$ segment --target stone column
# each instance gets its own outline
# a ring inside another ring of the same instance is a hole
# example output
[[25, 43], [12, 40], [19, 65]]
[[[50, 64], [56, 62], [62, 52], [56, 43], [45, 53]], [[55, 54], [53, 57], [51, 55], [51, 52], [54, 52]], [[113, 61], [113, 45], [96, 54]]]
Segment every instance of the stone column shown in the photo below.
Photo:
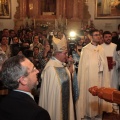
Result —
[[33, 13], [32, 17], [35, 18], [39, 17], [37, 18], [39, 18], [41, 14], [41, 10], [40, 12], [41, 8], [39, 1], [40, 2], [39, 0], [34, 0], [33, 3]]
[[66, 0], [63, 0], [63, 18], [67, 17], [66, 16]]

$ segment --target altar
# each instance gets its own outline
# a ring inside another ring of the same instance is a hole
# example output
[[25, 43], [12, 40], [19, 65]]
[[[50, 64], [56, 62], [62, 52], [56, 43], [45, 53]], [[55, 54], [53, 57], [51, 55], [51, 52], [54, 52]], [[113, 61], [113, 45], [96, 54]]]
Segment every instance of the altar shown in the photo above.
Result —
[[[84, 24], [88, 24], [88, 20], [90, 20], [90, 15], [88, 11], [88, 7], [84, 1], [82, 0], [61, 0], [52, 0], [48, 5], [50, 6], [44, 6], [51, 0], [17, 0], [18, 2], [18, 7], [16, 8], [16, 12], [14, 16], [14, 22], [15, 24], [14, 29], [17, 30], [21, 27], [25, 26], [26, 22], [27, 22], [30, 20], [32, 20], [30, 27], [32, 24], [34, 27], [34, 29], [36, 29], [40, 28], [45, 25], [47, 30], [51, 31], [59, 28], [63, 30], [72, 30], [76, 29], [76, 31], [79, 31], [81, 28], [81, 23], [84, 22]], [[26, 18], [28, 21], [25, 22]]]

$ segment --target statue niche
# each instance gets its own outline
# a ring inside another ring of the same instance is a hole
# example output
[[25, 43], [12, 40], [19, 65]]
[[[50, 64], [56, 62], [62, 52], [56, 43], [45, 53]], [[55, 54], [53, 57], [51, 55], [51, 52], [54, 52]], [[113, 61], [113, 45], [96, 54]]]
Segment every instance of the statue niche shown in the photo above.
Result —
[[55, 15], [56, 13], [56, 0], [41, 0], [41, 10], [42, 14], [46, 12], [49, 13], [51, 13]]

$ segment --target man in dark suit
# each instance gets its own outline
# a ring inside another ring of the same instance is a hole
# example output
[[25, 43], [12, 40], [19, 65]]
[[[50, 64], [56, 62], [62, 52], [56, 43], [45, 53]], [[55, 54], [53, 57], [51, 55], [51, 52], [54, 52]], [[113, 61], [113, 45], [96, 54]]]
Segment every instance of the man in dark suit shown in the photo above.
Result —
[[50, 120], [50, 117], [47, 111], [37, 105], [32, 94], [31, 93], [32, 89], [38, 84], [37, 77], [38, 71], [34, 66], [28, 59], [21, 55], [22, 56], [19, 55], [12, 57], [5, 61], [2, 66], [1, 72], [1, 76], [0, 78], [5, 86], [6, 87], [12, 91], [1, 101], [0, 106], [0, 120]]

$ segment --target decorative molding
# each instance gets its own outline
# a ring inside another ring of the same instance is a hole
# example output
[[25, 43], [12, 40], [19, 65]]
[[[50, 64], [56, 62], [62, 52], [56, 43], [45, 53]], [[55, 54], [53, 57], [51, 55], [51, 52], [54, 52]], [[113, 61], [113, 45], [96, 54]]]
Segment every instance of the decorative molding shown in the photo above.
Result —
[[19, 19], [20, 17], [20, 0], [17, 0], [18, 4], [17, 8], [16, 6], [16, 11], [14, 17], [14, 19]]
[[[64, 27], [67, 31], [67, 29], [71, 29], [75, 28], [79, 30], [81, 27], [81, 23], [83, 20], [86, 24], [87, 23], [89, 19], [90, 21], [91, 16], [88, 10], [88, 6], [85, 2], [84, 0], [56, 0], [56, 13], [54, 16], [52, 12], [45, 12], [44, 15], [42, 14], [41, 9], [41, 0], [17, 0], [18, 6], [16, 7], [16, 11], [14, 17], [15, 21], [14, 19], [15, 24], [14, 29], [18, 30], [24, 23], [24, 19], [28, 18], [34, 20], [36, 23], [36, 25], [34, 25], [34, 28], [40, 28], [40, 24], [43, 24], [50, 23], [48, 29], [49, 30], [57, 29], [56, 28], [56, 23], [55, 21], [59, 20], [60, 17], [60, 15], [63, 20], [64, 18], [64, 24], [65, 25], [59, 24], [59, 28], [63, 28], [64, 25], [65, 27]], [[33, 8], [31, 9], [29, 9], [29, 5], [32, 4], [33, 4]], [[61, 8], [61, 7], [63, 7], [62, 11]], [[73, 11], [70, 10], [73, 9]]]
[[83, 9], [84, 7], [83, 12], [83, 19], [88, 20], [92, 17], [91, 16], [88, 10], [88, 6], [84, 1], [83, 5], [84, 3], [84, 6]]

